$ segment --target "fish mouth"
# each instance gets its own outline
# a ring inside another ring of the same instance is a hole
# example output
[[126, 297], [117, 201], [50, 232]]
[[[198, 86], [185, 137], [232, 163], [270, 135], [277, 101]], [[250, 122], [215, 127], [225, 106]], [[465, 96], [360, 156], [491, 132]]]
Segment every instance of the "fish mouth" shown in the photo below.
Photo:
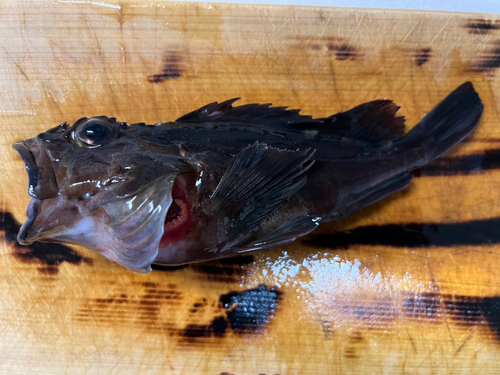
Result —
[[42, 203], [47, 199], [57, 197], [58, 193], [57, 183], [55, 177], [54, 172], [49, 159], [43, 148], [31, 139], [26, 141], [17, 142], [13, 144], [13, 148], [17, 151], [25, 165], [29, 181], [28, 193], [32, 198], [28, 205], [27, 212], [27, 220], [22, 226], [18, 234], [18, 242], [22, 245], [29, 245], [36, 241], [40, 236], [33, 233], [32, 229], [35, 222], [42, 209]]
[[33, 198], [29, 203], [26, 211], [27, 219], [20, 229], [17, 238], [20, 245], [30, 245], [34, 242], [33, 238], [30, 238], [31, 229], [40, 211], [41, 204], [41, 200], [37, 198], [35, 191], [38, 185], [38, 174], [39, 170], [36, 161], [35, 157], [29, 148], [22, 142], [17, 142], [12, 146], [18, 153], [25, 164], [25, 168], [28, 174], [29, 182], [28, 194]]
[[38, 167], [34, 156], [30, 149], [22, 142], [17, 142], [12, 146], [18, 153], [23, 161], [25, 165], [26, 170], [28, 174], [29, 182], [28, 194], [32, 197], [36, 197], [35, 189], [38, 185]]

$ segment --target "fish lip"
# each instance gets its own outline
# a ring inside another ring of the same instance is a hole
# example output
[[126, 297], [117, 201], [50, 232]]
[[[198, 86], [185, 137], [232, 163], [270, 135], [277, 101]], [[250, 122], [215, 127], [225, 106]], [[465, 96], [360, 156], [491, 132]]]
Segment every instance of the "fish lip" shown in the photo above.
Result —
[[32, 237], [30, 238], [31, 229], [40, 211], [42, 200], [37, 198], [33, 198], [28, 205], [27, 211], [26, 212], [27, 216], [27, 220], [25, 222], [21, 227], [17, 236], [17, 239], [20, 245], [30, 245], [37, 240]]
[[35, 189], [38, 184], [38, 167], [34, 156], [30, 149], [26, 146], [24, 142], [17, 142], [12, 146], [18, 153], [25, 164], [26, 169], [28, 174], [29, 182], [28, 194], [32, 197], [36, 198]]

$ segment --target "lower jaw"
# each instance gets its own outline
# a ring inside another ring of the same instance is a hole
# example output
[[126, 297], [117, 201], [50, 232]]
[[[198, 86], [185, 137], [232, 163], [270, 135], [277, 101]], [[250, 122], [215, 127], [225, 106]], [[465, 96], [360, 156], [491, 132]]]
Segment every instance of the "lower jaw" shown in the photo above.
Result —
[[18, 237], [18, 242], [22, 245], [30, 245], [37, 240], [30, 237], [31, 227], [32, 227], [37, 216], [40, 210], [41, 200], [37, 198], [32, 198], [28, 206], [27, 211], [27, 220], [22, 226], [19, 232]]

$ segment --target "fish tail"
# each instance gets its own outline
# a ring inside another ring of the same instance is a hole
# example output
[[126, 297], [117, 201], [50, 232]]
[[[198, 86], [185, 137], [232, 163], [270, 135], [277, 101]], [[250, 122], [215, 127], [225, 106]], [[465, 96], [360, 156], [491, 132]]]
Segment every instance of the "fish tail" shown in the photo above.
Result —
[[404, 141], [409, 147], [419, 149], [417, 160], [411, 161], [411, 169], [420, 167], [435, 159], [446, 152], [470, 134], [474, 129], [479, 121], [483, 111], [483, 105], [478, 95], [474, 89], [472, 83], [466, 82], [460, 86], [450, 94], [432, 110], [404, 137]]

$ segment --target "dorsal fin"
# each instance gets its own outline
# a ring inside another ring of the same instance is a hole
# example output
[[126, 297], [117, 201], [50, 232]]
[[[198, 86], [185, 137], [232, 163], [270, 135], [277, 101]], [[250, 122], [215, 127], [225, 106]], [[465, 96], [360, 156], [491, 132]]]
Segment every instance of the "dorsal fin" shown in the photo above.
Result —
[[371, 102], [365, 103], [345, 112], [341, 112], [325, 119], [319, 126], [317, 130], [321, 130], [332, 131], [341, 134], [346, 137], [371, 142], [377, 142], [393, 140], [403, 136], [405, 129], [405, 118], [394, 116], [400, 107], [399, 107], [389, 100], [377, 100]]
[[330, 117], [314, 119], [310, 116], [299, 115], [300, 110], [287, 110], [287, 107], [270, 107], [272, 104], [251, 104], [235, 107], [231, 105], [240, 98], [234, 98], [221, 103], [215, 102], [209, 104], [185, 115], [177, 119], [177, 123], [190, 123], [221, 122], [226, 123], [235, 122], [266, 126], [273, 128], [316, 130], [340, 136], [374, 143], [396, 139], [404, 135], [405, 124], [404, 117], [394, 116], [399, 109], [391, 100], [377, 100], [363, 104], [345, 112], [341, 112]]
[[185, 115], [177, 119], [175, 122], [184, 123], [221, 122], [237, 122], [242, 123], [257, 124], [274, 127], [287, 126], [292, 126], [299, 124], [314, 129], [316, 124], [321, 124], [322, 119], [314, 119], [310, 116], [299, 115], [300, 110], [287, 110], [287, 107], [270, 107], [272, 104], [249, 104], [236, 107], [231, 105], [241, 98], [234, 98], [221, 103], [215, 102], [209, 104]]

